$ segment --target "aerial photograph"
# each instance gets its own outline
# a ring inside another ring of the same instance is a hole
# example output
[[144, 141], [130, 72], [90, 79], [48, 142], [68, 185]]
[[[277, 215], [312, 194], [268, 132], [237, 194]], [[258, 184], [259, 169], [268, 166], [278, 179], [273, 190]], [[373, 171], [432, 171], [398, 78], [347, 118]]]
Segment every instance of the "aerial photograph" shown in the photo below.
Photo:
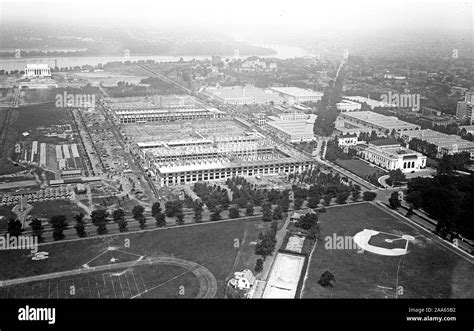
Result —
[[[55, 312], [27, 302], [62, 303], [61, 299], [86, 299], [106, 305], [109, 299], [138, 299], [144, 303], [162, 299], [313, 299], [304, 301], [351, 299], [428, 299], [474, 299], [474, 1], [270, 0], [213, 1], [0, 0], [0, 303], [22, 302], [17, 321], [55, 324]], [[454, 307], [426, 303], [446, 328], [457, 319]], [[425, 316], [414, 308], [412, 316]]]

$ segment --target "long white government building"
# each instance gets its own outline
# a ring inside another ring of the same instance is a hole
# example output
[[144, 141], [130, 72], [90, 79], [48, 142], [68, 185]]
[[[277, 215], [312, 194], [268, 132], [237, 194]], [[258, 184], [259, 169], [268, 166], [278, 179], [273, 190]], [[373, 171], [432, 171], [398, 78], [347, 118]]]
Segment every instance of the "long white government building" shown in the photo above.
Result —
[[136, 149], [156, 178], [162, 186], [169, 186], [187, 184], [202, 181], [220, 180], [236, 176], [252, 176], [285, 173], [301, 172], [310, 168], [314, 161], [310, 158], [295, 150], [282, 146], [275, 146], [274, 142], [259, 135], [254, 135], [230, 138], [221, 138], [217, 140], [199, 139], [176, 141], [138, 143]]
[[387, 170], [394, 170], [399, 169], [403, 172], [408, 172], [417, 171], [425, 168], [427, 157], [415, 151], [401, 146], [399, 142], [393, 139], [381, 139], [370, 142], [367, 144], [360, 144], [356, 146], [358, 156], [370, 162]]
[[420, 126], [402, 121], [394, 116], [387, 116], [370, 111], [354, 111], [350, 112], [341, 112], [338, 117], [336, 123], [336, 130], [344, 134], [348, 134], [355, 133], [376, 131], [378, 134], [383, 135], [391, 133], [392, 131], [399, 132], [421, 130]]
[[196, 120], [217, 119], [227, 117], [226, 113], [215, 108], [169, 108], [161, 109], [157, 107], [153, 109], [120, 109], [114, 111], [114, 116], [116, 121], [121, 124], [132, 123], [163, 122], [191, 120]]

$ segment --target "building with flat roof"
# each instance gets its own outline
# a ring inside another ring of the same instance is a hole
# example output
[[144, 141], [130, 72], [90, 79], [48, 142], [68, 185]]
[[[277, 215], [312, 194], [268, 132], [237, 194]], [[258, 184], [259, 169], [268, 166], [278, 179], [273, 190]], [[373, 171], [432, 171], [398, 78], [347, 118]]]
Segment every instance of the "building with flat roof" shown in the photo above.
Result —
[[358, 137], [357, 134], [348, 134], [344, 135], [341, 135], [337, 137], [338, 146], [343, 147], [352, 146], [357, 145], [358, 141]]
[[116, 121], [121, 124], [130, 123], [164, 122], [187, 120], [217, 119], [227, 117], [226, 113], [215, 108], [171, 108], [167, 109], [153, 108], [151, 109], [118, 109], [114, 111], [114, 116]]
[[472, 159], [474, 156], [474, 142], [468, 141], [463, 139], [459, 136], [455, 135], [450, 135], [435, 131], [430, 129], [425, 129], [427, 130], [409, 131], [400, 133], [400, 138], [406, 142], [410, 142], [414, 138], [433, 144], [437, 147], [439, 157], [445, 154], [451, 155], [456, 153], [465, 152], [470, 153]]
[[[383, 115], [370, 111], [359, 111], [357, 112], [346, 112], [340, 113], [336, 122], [336, 129], [344, 133], [368, 132], [375, 131], [380, 134], [389, 134], [394, 130], [396, 132], [400, 132], [420, 130], [420, 126], [402, 121], [396, 117]], [[350, 129], [351, 132], [345, 132], [344, 128]]]
[[457, 104], [456, 117], [459, 121], [469, 121], [470, 124], [472, 124], [474, 120], [474, 109], [473, 111], [474, 103], [474, 92], [467, 92], [463, 101], [459, 101]]
[[418, 171], [425, 168], [427, 157], [417, 152], [401, 146], [399, 142], [395, 143], [390, 139], [383, 139], [377, 141], [366, 144], [357, 145], [356, 150], [359, 157], [387, 170], [395, 170], [399, 169], [403, 172], [407, 172]]
[[373, 108], [378, 107], [396, 107], [396, 105], [381, 101], [360, 96], [345, 96], [344, 99], [357, 102], [363, 104], [361, 103], [366, 103], [369, 107]]
[[316, 102], [322, 99], [323, 93], [321, 92], [315, 91], [308, 89], [304, 89], [296, 87], [273, 87], [270, 89], [276, 92], [282, 97], [285, 98], [288, 103], [292, 104], [296, 103], [309, 102]]
[[274, 116], [269, 116], [265, 126], [266, 129], [275, 134], [284, 141], [294, 143], [312, 141], [314, 138], [314, 123], [317, 117], [315, 114], [305, 114], [297, 113], [295, 114], [282, 114], [278, 117]]
[[274, 142], [257, 134], [251, 136], [228, 138], [217, 138], [213, 140], [199, 139], [192, 139], [185, 141], [172, 141], [143, 144], [139, 145], [139, 155], [146, 163], [148, 168], [154, 172], [161, 186], [168, 186], [194, 183], [198, 181], [204, 181], [221, 180], [236, 176], [262, 176], [283, 173], [301, 172], [310, 168], [314, 161], [310, 158], [297, 151], [284, 146], [276, 146]]
[[214, 99], [227, 104], [240, 105], [263, 104], [283, 104], [286, 100], [276, 92], [269, 89], [263, 89], [248, 85], [247, 86], [217, 87], [211, 87], [205, 88], [202, 92]]
[[360, 110], [362, 106], [361, 103], [355, 102], [356, 101], [344, 100], [340, 100], [342, 101], [336, 104], [337, 109], [341, 111], [341, 112], [352, 111], [358, 111]]

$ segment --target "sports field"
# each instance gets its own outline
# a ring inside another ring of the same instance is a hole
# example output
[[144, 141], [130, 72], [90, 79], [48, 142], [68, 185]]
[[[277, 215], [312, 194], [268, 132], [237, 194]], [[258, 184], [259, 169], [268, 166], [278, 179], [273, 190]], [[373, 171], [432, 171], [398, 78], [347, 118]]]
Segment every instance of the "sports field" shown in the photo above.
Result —
[[[70, 286], [77, 285], [75, 297], [107, 297], [111, 298], [146, 297], [223, 297], [226, 279], [233, 270], [239, 250], [243, 249], [243, 245], [235, 244], [242, 242], [246, 225], [244, 221], [237, 220], [231, 222], [211, 223], [167, 229], [163, 229], [66, 242], [51, 243], [39, 246], [39, 251], [48, 253], [49, 257], [44, 260], [33, 260], [30, 251], [0, 251], [0, 280], [7, 281], [0, 288], [0, 297], [68, 297]], [[17, 278], [38, 276], [42, 279], [32, 278], [21, 281]], [[11, 279], [21, 284], [11, 284]], [[113, 252], [108, 251], [112, 246]]]
[[136, 267], [111, 271], [90, 273], [90, 274], [72, 276], [25, 283], [13, 286], [0, 287], [0, 299], [5, 298], [48, 298], [52, 299], [61, 298], [96, 298], [100, 299], [113, 298], [194, 298], [198, 294], [199, 284], [197, 277], [186, 269], [180, 267], [168, 265], [142, 265]]
[[[323, 241], [319, 241], [312, 254], [302, 297], [307, 298], [395, 298], [399, 289], [398, 298], [447, 298], [474, 297], [474, 286], [472, 282], [472, 264], [437, 244], [428, 234], [407, 224], [371, 203], [363, 203], [355, 205], [328, 208], [326, 213], [319, 213]], [[380, 232], [369, 239], [369, 244], [380, 248], [374, 252], [368, 251], [361, 252], [357, 247], [332, 247], [325, 245], [329, 237], [352, 238], [366, 229]], [[322, 287], [317, 283], [324, 271], [330, 271], [336, 279], [332, 287]], [[387, 256], [392, 252], [399, 252], [407, 246], [407, 253], [397, 256]], [[414, 240], [404, 240], [410, 237]]]

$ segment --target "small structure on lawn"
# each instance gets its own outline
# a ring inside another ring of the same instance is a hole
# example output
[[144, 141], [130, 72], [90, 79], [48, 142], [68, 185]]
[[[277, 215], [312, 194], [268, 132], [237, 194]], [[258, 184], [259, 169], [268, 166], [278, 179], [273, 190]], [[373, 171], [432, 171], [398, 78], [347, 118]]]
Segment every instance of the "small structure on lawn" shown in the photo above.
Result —
[[253, 294], [254, 290], [254, 286], [256, 281], [256, 279], [251, 270], [247, 269], [242, 270], [244, 271], [239, 272], [235, 272], [233, 278], [229, 280], [228, 284], [232, 289], [241, 293], [243, 298], [251, 298]]

